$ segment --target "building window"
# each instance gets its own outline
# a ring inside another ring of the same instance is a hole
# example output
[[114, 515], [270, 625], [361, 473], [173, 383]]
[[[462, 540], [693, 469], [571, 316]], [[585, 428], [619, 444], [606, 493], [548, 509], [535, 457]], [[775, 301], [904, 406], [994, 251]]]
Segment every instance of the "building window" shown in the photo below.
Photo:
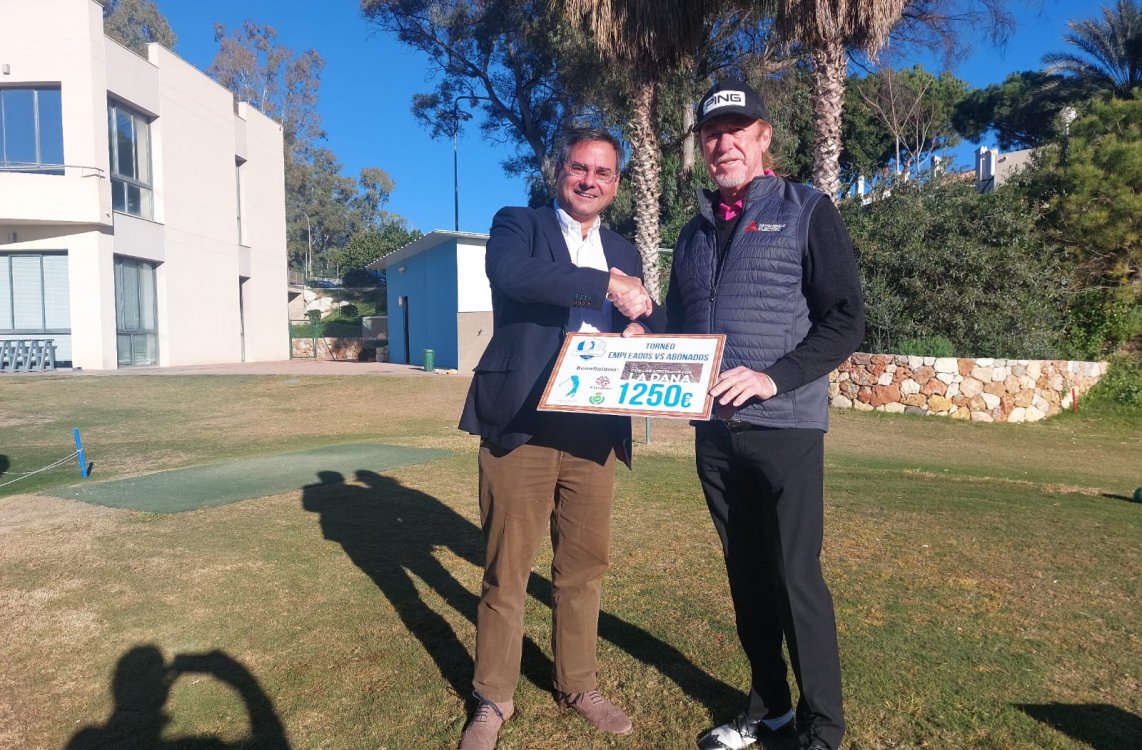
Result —
[[57, 88], [0, 88], [0, 170], [29, 172], [44, 174], [63, 174], [63, 143], [61, 90]]
[[0, 337], [8, 339], [51, 338], [56, 343], [56, 361], [71, 361], [68, 256], [64, 253], [0, 253]]
[[155, 265], [142, 261], [116, 256], [114, 263], [116, 302], [117, 352], [119, 366], [157, 365], [158, 361], [157, 345], [156, 284]]
[[149, 123], [146, 117], [118, 102], [108, 101], [109, 138], [113, 210], [149, 219], [153, 218], [153, 202], [150, 137]]

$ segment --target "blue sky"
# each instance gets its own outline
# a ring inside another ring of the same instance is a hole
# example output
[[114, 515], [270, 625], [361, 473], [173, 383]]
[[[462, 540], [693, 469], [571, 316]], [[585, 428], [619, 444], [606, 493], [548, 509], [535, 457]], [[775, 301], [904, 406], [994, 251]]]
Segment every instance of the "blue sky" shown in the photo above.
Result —
[[[276, 27], [279, 41], [298, 51], [313, 47], [325, 58], [319, 108], [328, 137], [327, 146], [339, 157], [346, 174], [355, 175], [364, 166], [381, 166], [394, 179], [396, 187], [388, 207], [423, 231], [453, 228], [452, 142], [431, 139], [409, 112], [413, 93], [432, 91], [433, 85], [428, 59], [374, 29], [361, 18], [356, 0], [326, 0], [318, 13], [314, 3], [291, 0], [157, 0], [179, 38], [176, 53], [205, 71], [218, 50], [212, 34], [215, 21], [236, 28], [246, 19]], [[1103, 3], [1092, 1], [1041, 0], [1040, 11], [1015, 3], [1021, 17], [1016, 31], [1004, 50], [990, 47], [982, 36], [972, 43], [973, 53], [953, 71], [975, 88], [1002, 81], [1010, 72], [1040, 68], [1043, 53], [1064, 49], [1062, 37], [1067, 19], [1095, 17]], [[511, 146], [484, 141], [471, 122], [459, 142], [460, 230], [486, 232], [497, 208], [526, 203], [524, 180], [505, 177], [499, 163], [513, 152]], [[966, 144], [954, 153], [960, 164], [969, 164], [974, 145]], [[938, 69], [929, 60], [916, 60], [932, 71]]]

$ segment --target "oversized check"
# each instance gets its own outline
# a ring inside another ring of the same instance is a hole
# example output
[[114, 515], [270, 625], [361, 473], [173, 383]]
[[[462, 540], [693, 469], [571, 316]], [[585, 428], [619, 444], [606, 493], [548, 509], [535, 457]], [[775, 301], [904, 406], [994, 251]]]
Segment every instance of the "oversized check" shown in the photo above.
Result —
[[643, 335], [625, 338], [616, 333], [571, 333], [566, 336], [555, 367], [538, 406], [540, 410], [553, 411], [707, 419], [711, 412], [712, 400], [707, 392], [719, 372], [725, 338], [723, 334], [690, 334], [663, 336]]

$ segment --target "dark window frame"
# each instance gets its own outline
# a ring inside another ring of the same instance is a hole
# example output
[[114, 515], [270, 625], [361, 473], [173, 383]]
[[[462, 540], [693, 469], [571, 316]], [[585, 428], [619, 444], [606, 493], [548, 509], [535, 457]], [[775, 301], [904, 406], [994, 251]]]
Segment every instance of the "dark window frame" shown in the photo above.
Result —
[[[22, 86], [0, 86], [0, 171], [60, 175], [64, 174], [64, 152], [62, 118], [62, 89], [60, 85]], [[11, 92], [32, 92], [32, 126], [34, 141], [34, 162], [8, 160], [10, 127], [15, 127], [14, 122], [11, 126], [8, 121], [12, 115], [7, 111], [9, 106], [4, 95]], [[59, 135], [58, 150], [60, 155], [59, 162], [44, 160], [44, 138], [45, 124], [42, 116], [41, 96], [42, 92], [54, 92], [57, 96], [59, 120], [53, 123]]]
[[[159, 358], [158, 346], [157, 263], [127, 256], [115, 255], [114, 262], [116, 333], [117, 362], [120, 367], [157, 365]], [[154, 327], [146, 328], [144, 308], [145, 301], [143, 291], [145, 285], [141, 283], [143, 273], [148, 273], [150, 280], [150, 315]], [[138, 274], [134, 287], [135, 299], [130, 301], [136, 308], [129, 311], [124, 307], [128, 290], [123, 277], [127, 271]], [[124, 320], [127, 312], [132, 312], [139, 322], [138, 326], [131, 326]], [[141, 359], [137, 354], [140, 348], [144, 351], [153, 351], [154, 357]], [[129, 340], [129, 350], [125, 357], [121, 346], [124, 336]]]
[[[39, 315], [42, 326], [33, 328], [15, 326], [16, 320], [16, 294], [14, 272], [11, 262], [5, 264], [6, 273], [0, 273], [0, 284], [7, 285], [8, 316], [12, 323], [12, 328], [0, 327], [0, 336], [14, 336], [71, 335], [71, 327], [47, 327], [48, 314], [47, 305], [48, 298], [43, 263], [44, 257], [68, 257], [67, 251], [55, 251], [53, 252], [0, 252], [0, 257], [9, 258], [39, 258], [39, 290], [40, 308]], [[70, 264], [68, 270], [70, 277]]]
[[[151, 118], [144, 113], [114, 98], [108, 98], [108, 139], [113, 211], [151, 220], [154, 215], [153, 152], [151, 133]], [[129, 137], [133, 152], [128, 155], [134, 174], [124, 174], [119, 168], [123, 155], [120, 150], [118, 114], [126, 115], [131, 125]], [[138, 210], [132, 209], [131, 202], [132, 189], [138, 190]], [[140, 132], [145, 133], [145, 155], [139, 155]]]

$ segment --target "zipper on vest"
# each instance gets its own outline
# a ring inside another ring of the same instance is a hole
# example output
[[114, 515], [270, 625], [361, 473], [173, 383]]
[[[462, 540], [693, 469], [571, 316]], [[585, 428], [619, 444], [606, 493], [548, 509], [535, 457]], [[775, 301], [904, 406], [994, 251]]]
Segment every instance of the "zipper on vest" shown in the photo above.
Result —
[[[720, 277], [724, 263], [724, 259], [719, 251], [718, 241], [719, 241], [716, 224], [713, 224], [711, 233], [713, 236], [713, 258], [712, 281], [709, 299], [710, 318], [707, 332], [714, 333], [714, 322], [716, 318], [717, 289], [720, 281]], [[728, 256], [731, 248], [727, 247], [725, 255]]]

